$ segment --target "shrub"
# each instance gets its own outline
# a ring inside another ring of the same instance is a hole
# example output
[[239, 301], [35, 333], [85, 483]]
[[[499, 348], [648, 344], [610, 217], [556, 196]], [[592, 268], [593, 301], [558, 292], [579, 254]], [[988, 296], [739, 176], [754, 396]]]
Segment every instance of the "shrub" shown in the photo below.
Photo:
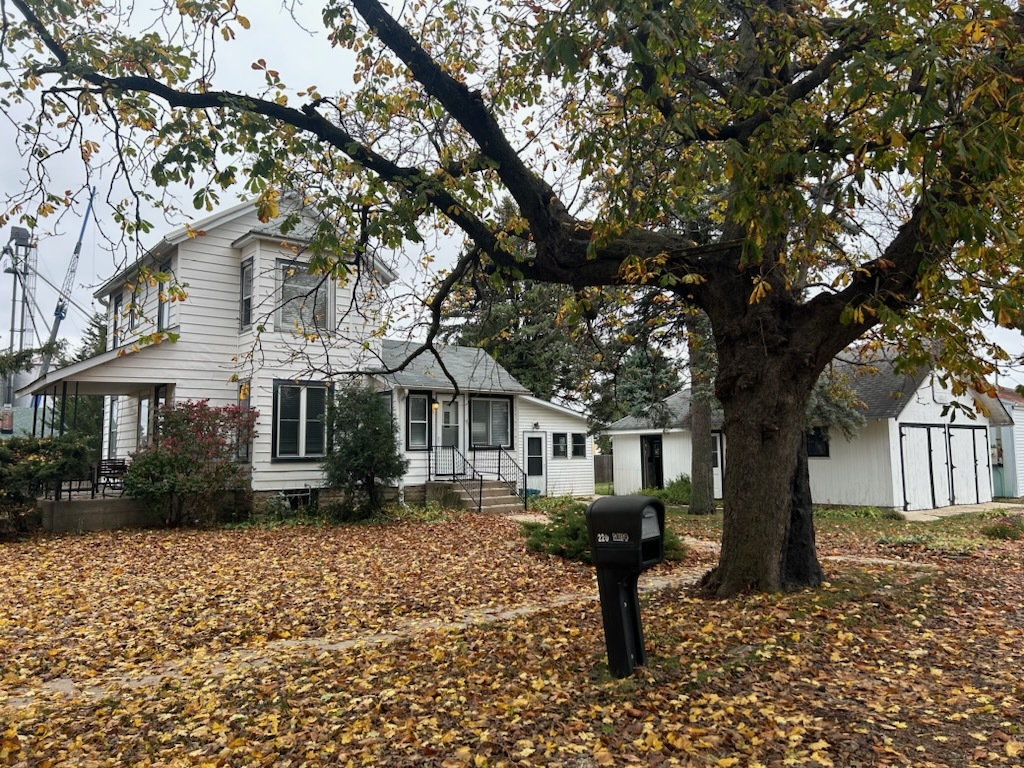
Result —
[[[527, 548], [531, 551], [555, 555], [566, 559], [590, 564], [592, 562], [585, 515], [586, 505], [575, 500], [562, 498], [547, 500], [545, 504], [538, 504], [538, 508], [548, 507], [549, 522], [523, 522], [521, 526], [526, 537]], [[670, 528], [665, 529], [665, 560], [681, 560], [685, 555], [685, 549], [675, 532]]]
[[322, 463], [327, 484], [342, 493], [343, 498], [332, 507], [331, 517], [346, 522], [370, 519], [383, 510], [386, 487], [403, 477], [408, 464], [399, 450], [392, 413], [381, 393], [369, 387], [352, 385], [340, 389], [330, 403], [328, 417], [332, 438], [332, 447]]
[[981, 534], [989, 538], [1004, 540], [1017, 540], [1024, 539], [1024, 516], [1018, 515], [1006, 515], [992, 523], [981, 528]]
[[28, 525], [28, 517], [37, 497], [60, 481], [68, 479], [86, 478], [90, 476], [91, 468], [89, 462], [92, 454], [89, 441], [75, 434], [51, 438], [15, 437], [0, 441], [0, 529], [25, 530]]
[[167, 525], [176, 526], [187, 520], [205, 524], [212, 522], [216, 516], [217, 503], [225, 492], [245, 488], [248, 483], [246, 467], [236, 460], [239, 446], [248, 444], [253, 437], [257, 411], [236, 405], [211, 407], [206, 400], [169, 404], [156, 413], [156, 439], [134, 454], [124, 480], [125, 494], [140, 500], [163, 518]]
[[691, 482], [688, 475], [682, 474], [662, 489], [655, 489], [649, 488], [640, 490], [637, 495], [644, 495], [659, 498], [667, 504], [678, 505], [688, 505], [691, 497]]

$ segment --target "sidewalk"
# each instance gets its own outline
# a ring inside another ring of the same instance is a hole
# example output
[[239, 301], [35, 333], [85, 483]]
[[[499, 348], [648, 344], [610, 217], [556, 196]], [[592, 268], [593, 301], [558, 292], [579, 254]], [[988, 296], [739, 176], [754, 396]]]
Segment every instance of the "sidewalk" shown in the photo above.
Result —
[[909, 521], [922, 522], [933, 521], [946, 517], [977, 512], [996, 510], [1004, 510], [1008, 513], [1024, 514], [1024, 504], [1013, 502], [994, 501], [979, 504], [957, 505], [935, 509], [904, 511], [900, 512]]

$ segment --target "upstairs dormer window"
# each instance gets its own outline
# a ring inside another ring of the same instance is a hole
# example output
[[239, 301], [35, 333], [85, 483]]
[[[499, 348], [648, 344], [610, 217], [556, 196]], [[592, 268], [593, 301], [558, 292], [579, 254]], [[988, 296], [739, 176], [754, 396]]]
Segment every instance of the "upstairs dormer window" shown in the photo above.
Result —
[[309, 272], [308, 264], [296, 261], [278, 261], [280, 291], [277, 330], [305, 335], [317, 334], [328, 330], [328, 298], [331, 282]]

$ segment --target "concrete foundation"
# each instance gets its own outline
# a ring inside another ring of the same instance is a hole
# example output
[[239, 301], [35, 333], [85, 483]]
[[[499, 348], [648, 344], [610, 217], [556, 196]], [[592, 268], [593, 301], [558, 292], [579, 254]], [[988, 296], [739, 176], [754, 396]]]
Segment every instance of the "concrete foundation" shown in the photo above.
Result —
[[162, 521], [158, 515], [146, 510], [138, 500], [127, 498], [109, 498], [60, 500], [37, 499], [37, 508], [42, 520], [42, 526], [44, 530], [58, 533], [154, 527], [162, 527]]

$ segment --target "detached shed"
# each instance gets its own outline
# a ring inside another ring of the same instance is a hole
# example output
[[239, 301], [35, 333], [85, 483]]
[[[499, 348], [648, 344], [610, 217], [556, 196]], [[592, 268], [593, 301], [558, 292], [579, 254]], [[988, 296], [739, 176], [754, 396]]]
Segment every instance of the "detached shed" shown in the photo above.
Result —
[[[1003, 404], [978, 392], [968, 397], [955, 397], [932, 371], [898, 374], [888, 361], [875, 361], [870, 369], [851, 377], [852, 386], [864, 405], [865, 426], [849, 442], [839, 433], [813, 429], [808, 435], [809, 466], [812, 495], [816, 503], [880, 506], [904, 510], [916, 510], [990, 501], [993, 497], [993, 470], [990, 454], [990, 430], [1013, 424]], [[612, 424], [605, 432], [612, 440], [615, 462], [615, 493], [634, 493], [642, 487], [661, 487], [664, 483], [690, 471], [689, 390], [685, 390], [662, 401], [669, 418], [657, 427], [653, 419], [627, 417]], [[722, 427], [722, 413], [715, 413], [712, 424], [715, 495], [721, 498], [723, 471], [727, 462], [728, 446]], [[987, 416], [974, 411], [976, 400], [988, 410]]]

